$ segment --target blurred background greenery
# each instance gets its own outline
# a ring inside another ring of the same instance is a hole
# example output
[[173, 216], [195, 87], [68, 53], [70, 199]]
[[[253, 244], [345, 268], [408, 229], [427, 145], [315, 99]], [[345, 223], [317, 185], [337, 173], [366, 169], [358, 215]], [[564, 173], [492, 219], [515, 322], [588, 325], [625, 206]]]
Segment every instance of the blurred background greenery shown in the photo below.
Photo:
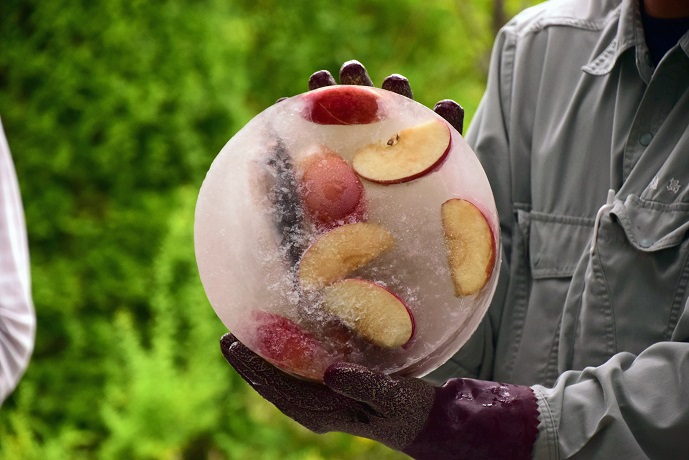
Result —
[[197, 191], [213, 158], [228, 139], [252, 117], [280, 97], [305, 92], [309, 75], [320, 68], [336, 73], [342, 62], [355, 58], [365, 63], [376, 85], [393, 72], [410, 78], [417, 100], [431, 106], [439, 99], [452, 98], [464, 105], [470, 122], [484, 88], [490, 49], [498, 26], [534, 1], [518, 0], [366, 0], [333, 1], [219, 0], [50, 0], [1, 0], [0, 5], [0, 112], [13, 154], [24, 202], [31, 248], [33, 289], [38, 322], [36, 348], [27, 374], [0, 410], [0, 459], [396, 459], [405, 457], [373, 442], [341, 434], [315, 435], [295, 424], [254, 393], [223, 360], [217, 342], [225, 330], [208, 304], [199, 281], [193, 255], [193, 214]]

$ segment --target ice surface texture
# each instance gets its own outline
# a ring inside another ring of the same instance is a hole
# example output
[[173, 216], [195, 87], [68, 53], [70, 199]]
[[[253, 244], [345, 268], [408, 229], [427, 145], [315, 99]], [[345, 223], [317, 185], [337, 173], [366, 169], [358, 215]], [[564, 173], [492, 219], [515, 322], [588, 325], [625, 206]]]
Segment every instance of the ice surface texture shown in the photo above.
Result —
[[[195, 251], [201, 279], [210, 303], [227, 328], [257, 354], [294, 375], [318, 380], [329, 363], [342, 360], [359, 363], [383, 372], [418, 377], [436, 369], [466, 342], [487, 310], [495, 288], [500, 260], [499, 226], [492, 191], [480, 163], [461, 135], [431, 110], [414, 101], [385, 90], [341, 85], [311, 91], [279, 102], [256, 116], [225, 145], [210, 167], [199, 193], [195, 218]], [[472, 279], [474, 288], [456, 285]], [[465, 206], [443, 206], [449, 201]]]

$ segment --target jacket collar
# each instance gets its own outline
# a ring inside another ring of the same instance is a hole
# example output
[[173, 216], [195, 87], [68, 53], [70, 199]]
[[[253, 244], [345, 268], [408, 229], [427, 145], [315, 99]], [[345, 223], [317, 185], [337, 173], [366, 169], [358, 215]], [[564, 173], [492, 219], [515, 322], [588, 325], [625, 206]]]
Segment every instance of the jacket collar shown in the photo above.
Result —
[[[654, 71], [648, 48], [645, 41], [641, 16], [639, 0], [623, 0], [609, 17], [610, 21], [605, 29], [611, 33], [603, 33], [597, 49], [603, 49], [603, 51], [582, 67], [583, 71], [592, 75], [604, 75], [609, 73], [613, 68], [622, 54], [631, 48], [635, 48], [635, 55], [636, 65], [640, 75], [648, 83]], [[683, 51], [685, 56], [689, 58], [689, 31], [682, 36], [679, 42], [679, 46]]]
[[584, 71], [592, 75], [604, 75], [609, 73], [613, 68], [622, 54], [631, 48], [635, 48], [636, 63], [641, 75], [650, 77], [653, 71], [647, 46], [645, 42], [639, 4], [639, 0], [623, 0], [609, 17], [610, 22], [605, 33], [602, 34], [598, 49], [604, 50], [581, 68]]

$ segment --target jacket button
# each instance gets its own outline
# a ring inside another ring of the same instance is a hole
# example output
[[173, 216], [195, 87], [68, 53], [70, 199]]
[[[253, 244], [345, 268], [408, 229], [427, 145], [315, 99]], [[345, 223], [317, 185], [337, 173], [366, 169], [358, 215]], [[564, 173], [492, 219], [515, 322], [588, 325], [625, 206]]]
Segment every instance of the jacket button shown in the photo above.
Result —
[[639, 136], [639, 142], [643, 147], [648, 146], [653, 138], [653, 134], [649, 132], [645, 132]]

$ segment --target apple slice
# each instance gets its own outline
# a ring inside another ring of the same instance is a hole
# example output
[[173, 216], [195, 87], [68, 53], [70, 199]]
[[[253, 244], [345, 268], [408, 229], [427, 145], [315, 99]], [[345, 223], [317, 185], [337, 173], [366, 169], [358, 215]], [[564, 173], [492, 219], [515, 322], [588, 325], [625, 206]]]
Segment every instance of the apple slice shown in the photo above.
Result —
[[394, 184], [410, 181], [423, 176], [440, 164], [450, 151], [451, 137], [449, 126], [443, 121], [435, 118], [425, 123], [404, 129], [385, 141], [369, 144], [356, 152], [352, 161], [354, 170], [363, 178], [373, 182], [384, 184]]
[[311, 334], [289, 319], [280, 315], [264, 311], [254, 311], [251, 318], [255, 323], [253, 340], [257, 353], [281, 369], [301, 376], [318, 380], [322, 379], [323, 373], [332, 360], [324, 345]]
[[303, 113], [304, 118], [315, 123], [323, 125], [346, 125], [369, 124], [381, 120], [378, 101], [380, 97], [374, 90], [366, 87], [354, 85], [335, 85], [314, 90], [304, 95], [306, 107]]
[[323, 147], [319, 152], [311, 154], [300, 166], [303, 171], [299, 184], [301, 198], [308, 215], [318, 225], [329, 228], [349, 222], [354, 222], [362, 220], [365, 214], [366, 208], [363, 185], [354, 171], [343, 158], [333, 151]]
[[345, 277], [350, 273], [366, 265], [394, 246], [394, 238], [390, 232], [381, 225], [370, 223], [358, 222], [340, 226], [320, 235], [312, 245], [304, 253], [299, 263], [298, 274], [301, 285], [306, 289], [319, 289]]
[[369, 342], [383, 348], [394, 348], [404, 346], [411, 338], [414, 331], [414, 320], [411, 312], [400, 298], [384, 287], [371, 281], [360, 279], [344, 279], [325, 288], [323, 305], [325, 310], [339, 318], [344, 324]]
[[441, 211], [445, 242], [448, 250], [448, 258], [455, 290], [455, 295], [459, 297], [471, 295], [480, 291], [486, 284], [492, 275], [496, 254], [493, 231], [483, 213], [472, 203], [464, 199], [454, 198], [442, 203]]

